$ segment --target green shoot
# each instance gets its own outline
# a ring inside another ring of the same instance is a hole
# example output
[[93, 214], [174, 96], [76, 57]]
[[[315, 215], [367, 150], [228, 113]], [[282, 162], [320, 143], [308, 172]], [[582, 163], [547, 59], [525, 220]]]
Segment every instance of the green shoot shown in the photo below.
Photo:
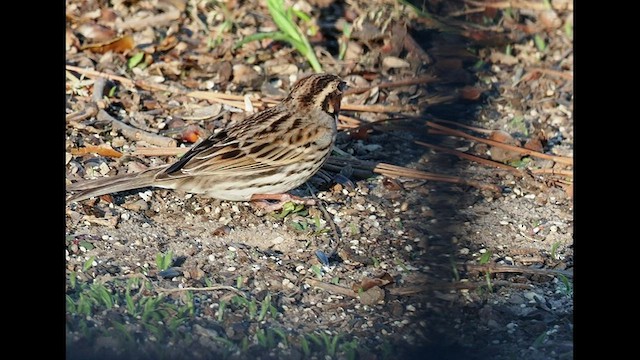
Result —
[[142, 52], [138, 52], [138, 53], [134, 55], [128, 60], [127, 65], [129, 69], [132, 69], [140, 64], [144, 58], [144, 53]]
[[268, 9], [274, 22], [280, 31], [275, 32], [254, 34], [245, 38], [237, 43], [233, 48], [238, 48], [249, 42], [269, 38], [278, 41], [283, 41], [288, 43], [307, 59], [314, 71], [318, 73], [322, 72], [322, 68], [316, 56], [314, 51], [307, 38], [301, 29], [296, 23], [294, 17], [297, 17], [303, 21], [306, 19], [310, 20], [308, 16], [290, 8], [285, 9], [284, 0], [267, 0]]
[[156, 255], [156, 263], [158, 270], [163, 271], [167, 269], [171, 266], [173, 259], [173, 255], [171, 251], [170, 251], [165, 254], [160, 253]]

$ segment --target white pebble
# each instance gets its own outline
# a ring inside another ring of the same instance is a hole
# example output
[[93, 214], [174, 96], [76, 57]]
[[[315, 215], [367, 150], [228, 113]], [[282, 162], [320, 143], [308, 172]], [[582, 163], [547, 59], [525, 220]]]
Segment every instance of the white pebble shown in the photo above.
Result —
[[232, 267], [228, 267], [227, 270], [227, 271], [232, 272], [236, 271], [236, 267], [230, 266]]

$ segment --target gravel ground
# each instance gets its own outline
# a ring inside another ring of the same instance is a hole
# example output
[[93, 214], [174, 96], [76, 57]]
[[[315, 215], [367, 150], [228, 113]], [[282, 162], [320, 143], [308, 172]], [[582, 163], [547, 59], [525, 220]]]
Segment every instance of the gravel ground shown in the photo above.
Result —
[[[336, 160], [348, 154], [360, 160], [389, 164], [476, 181], [484, 186], [382, 175], [357, 169], [328, 167], [310, 182], [292, 193], [317, 198], [320, 205], [293, 209], [288, 214], [263, 212], [244, 202], [226, 202], [171, 190], [143, 189], [66, 205], [67, 295], [67, 358], [192, 358], [376, 359], [399, 358], [476, 359], [556, 359], [573, 357], [573, 210], [570, 168], [556, 160], [519, 155], [476, 141], [429, 132], [424, 121], [444, 119], [487, 131], [459, 129], [475, 136], [497, 138], [565, 159], [573, 157], [572, 3], [551, 0], [551, 8], [486, 9], [448, 18], [459, 32], [436, 31], [433, 24], [392, 2], [359, 3], [315, 0], [308, 3], [314, 16], [360, 24], [368, 33], [353, 31], [349, 49], [359, 62], [320, 60], [349, 81], [372, 84], [433, 74], [437, 81], [370, 91], [366, 96], [350, 95], [343, 102], [411, 106], [413, 111], [396, 114], [342, 111], [365, 122], [403, 116], [401, 120], [375, 122], [362, 131], [344, 130], [338, 135]], [[245, 75], [243, 66], [253, 53], [253, 65], [282, 80], [276, 90], [287, 91], [290, 74], [272, 73], [269, 66], [294, 64], [295, 75], [309, 66], [287, 45], [251, 44], [231, 57], [227, 45], [239, 40], [236, 29], [223, 33], [219, 46], [206, 49], [207, 39], [194, 23], [190, 2], [144, 1], [104, 5], [67, 0], [67, 64], [149, 80], [161, 73], [166, 83], [238, 94], [275, 91], [264, 76]], [[67, 121], [67, 181], [75, 181], [172, 161], [176, 156], [141, 156], [131, 153], [147, 144], [126, 137], [94, 115]], [[96, 105], [137, 128], [154, 131], [189, 145], [184, 132], [162, 132], [179, 122], [205, 132], [242, 118], [242, 114], [223, 111], [212, 119], [190, 119], [176, 114], [214, 104], [208, 101], [142, 89], [118, 88], [116, 95]], [[105, 28], [133, 34], [137, 44], [150, 37], [152, 44], [176, 34], [188, 50], [158, 56], [142, 70], [126, 70], [126, 62], [133, 52], [103, 54], [78, 45], [92, 42], [82, 24], [102, 24]], [[248, 28], [272, 27], [265, 7], [249, 1], [228, 6], [233, 17]], [[90, 109], [93, 82], [81, 79], [68, 81], [68, 114]], [[167, 14], [186, 5], [178, 20], [149, 27], [120, 29], [142, 12]], [[416, 145], [415, 140], [517, 166], [521, 172], [498, 169], [431, 148]], [[465, 10], [461, 2], [428, 1], [430, 12], [443, 16]], [[220, 8], [203, 2], [197, 7], [212, 30], [222, 23], [213, 10]], [[106, 144], [125, 155], [119, 158], [73, 150]], [[334, 51], [337, 46], [321, 22], [318, 47]], [[401, 19], [408, 33], [419, 47], [402, 37]], [[398, 39], [405, 39], [399, 50], [393, 49]]]

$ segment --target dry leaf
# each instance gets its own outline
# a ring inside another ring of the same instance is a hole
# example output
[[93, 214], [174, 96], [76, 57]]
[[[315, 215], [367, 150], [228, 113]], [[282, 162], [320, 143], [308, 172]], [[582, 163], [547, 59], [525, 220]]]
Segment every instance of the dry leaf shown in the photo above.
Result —
[[124, 53], [125, 51], [133, 49], [135, 45], [132, 35], [125, 35], [125, 36], [111, 40], [111, 41], [100, 43], [84, 45], [81, 49], [82, 50], [88, 49], [96, 53], [105, 53], [111, 51], [118, 53]]
[[388, 56], [383, 59], [382, 64], [383, 68], [387, 69], [392, 68], [407, 68], [411, 67], [409, 62], [399, 58], [392, 56]]
[[96, 153], [101, 156], [115, 158], [120, 158], [123, 154], [115, 150], [108, 145], [102, 145], [98, 146], [92, 145], [87, 145], [81, 148], [75, 149], [71, 149], [71, 155], [83, 155], [91, 153]]
[[524, 144], [524, 148], [535, 151], [539, 152], [543, 152], [544, 148], [541, 139], [538, 137], [534, 137], [530, 139]]
[[[519, 152], [507, 150], [499, 147], [493, 146], [490, 149], [491, 157], [494, 161], [505, 162], [519, 160], [522, 156]], [[489, 139], [503, 143], [511, 145], [520, 146], [519, 141], [514, 138], [509, 134], [504, 131], [500, 130], [494, 130], [489, 137]]]
[[92, 42], [103, 43], [111, 41], [117, 34], [116, 31], [105, 26], [93, 23], [86, 23], [79, 26], [76, 30], [77, 32], [86, 38], [91, 40]]
[[470, 100], [474, 101], [479, 99], [482, 94], [482, 90], [476, 87], [472, 86], [466, 86], [461, 89], [459, 93], [461, 98], [465, 100]]
[[385, 299], [385, 292], [379, 286], [374, 286], [368, 290], [360, 293], [359, 296], [360, 301], [363, 305], [367, 305], [371, 306], [379, 303]]

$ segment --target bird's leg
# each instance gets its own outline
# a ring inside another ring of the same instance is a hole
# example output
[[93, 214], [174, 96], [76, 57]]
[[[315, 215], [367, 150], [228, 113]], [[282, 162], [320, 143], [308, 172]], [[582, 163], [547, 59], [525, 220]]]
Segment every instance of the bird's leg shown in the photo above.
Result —
[[[250, 200], [253, 205], [268, 212], [279, 210], [283, 207], [285, 203], [290, 202], [297, 204], [311, 205], [315, 205], [315, 200], [311, 199], [307, 199], [284, 193], [286, 194], [253, 194]], [[271, 203], [267, 200], [274, 200], [279, 202]]]

